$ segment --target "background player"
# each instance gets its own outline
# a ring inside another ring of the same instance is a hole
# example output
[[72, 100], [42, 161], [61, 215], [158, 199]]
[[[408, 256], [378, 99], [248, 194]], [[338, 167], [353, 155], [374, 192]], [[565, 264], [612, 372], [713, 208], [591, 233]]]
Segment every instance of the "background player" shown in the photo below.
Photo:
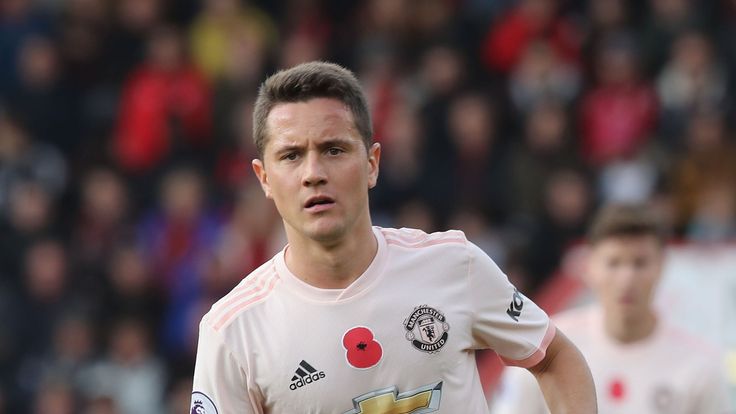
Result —
[[[662, 271], [664, 256], [664, 236], [656, 218], [642, 205], [613, 205], [600, 210], [589, 231], [590, 252], [585, 279], [597, 298], [596, 304], [566, 312], [555, 318], [556, 325], [565, 331], [581, 350], [589, 363], [595, 381], [601, 413], [680, 413], [721, 414], [730, 413], [725, 378], [721, 371], [723, 358], [712, 346], [695, 337], [670, 326], [665, 315], [658, 315], [652, 302]], [[520, 370], [509, 368], [504, 375], [499, 396], [493, 410], [495, 414], [517, 413], [522, 414], [540, 414], [548, 411], [532, 378]]]
[[334, 413], [487, 412], [475, 362], [475, 349], [494, 348], [507, 363], [527, 367], [536, 375], [550, 405], [565, 413], [592, 413], [596, 411], [594, 390], [586, 363], [573, 344], [551, 324], [543, 311], [516, 290], [489, 257], [457, 231], [428, 234], [418, 230], [372, 228], [367, 193], [377, 182], [381, 146], [371, 142], [371, 123], [364, 96], [353, 74], [337, 65], [313, 62], [282, 71], [267, 79], [261, 87], [254, 111], [254, 135], [260, 156], [252, 165], [266, 196], [273, 200], [282, 218], [289, 243], [286, 248], [242, 281], [233, 291], [217, 302], [201, 322], [191, 410], [224, 413]]

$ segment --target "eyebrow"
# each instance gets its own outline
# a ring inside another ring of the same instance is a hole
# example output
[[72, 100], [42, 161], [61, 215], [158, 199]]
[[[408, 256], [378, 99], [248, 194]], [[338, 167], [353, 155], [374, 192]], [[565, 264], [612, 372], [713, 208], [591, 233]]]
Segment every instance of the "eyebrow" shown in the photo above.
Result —
[[331, 138], [317, 145], [320, 149], [324, 149], [336, 146], [348, 147], [352, 147], [354, 144], [354, 140], [343, 138]]
[[[332, 147], [336, 146], [345, 147], [352, 147], [355, 145], [354, 140], [343, 138], [331, 138], [317, 145], [320, 150], [323, 150]], [[299, 145], [289, 144], [277, 149], [275, 152], [277, 155], [289, 152], [296, 151], [301, 151], [304, 149], [304, 145]]]

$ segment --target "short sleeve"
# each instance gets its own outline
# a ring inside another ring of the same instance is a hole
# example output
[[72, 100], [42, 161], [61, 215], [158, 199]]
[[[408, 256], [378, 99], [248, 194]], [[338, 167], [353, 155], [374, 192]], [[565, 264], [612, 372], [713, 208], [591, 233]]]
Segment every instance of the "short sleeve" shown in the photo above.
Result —
[[517, 290], [509, 281], [507, 277], [490, 258], [477, 246], [468, 242], [470, 258], [468, 272], [472, 310], [474, 316], [472, 328], [474, 345], [477, 349], [491, 348], [499, 355], [505, 364], [529, 368], [534, 366], [544, 358], [547, 347], [552, 340], [556, 331], [547, 314], [534, 303]]
[[191, 407], [191, 413], [204, 414], [250, 414], [263, 413], [253, 402], [253, 393], [248, 388], [245, 371], [225, 345], [222, 336], [204, 320], [200, 324], [198, 346], [194, 374]]

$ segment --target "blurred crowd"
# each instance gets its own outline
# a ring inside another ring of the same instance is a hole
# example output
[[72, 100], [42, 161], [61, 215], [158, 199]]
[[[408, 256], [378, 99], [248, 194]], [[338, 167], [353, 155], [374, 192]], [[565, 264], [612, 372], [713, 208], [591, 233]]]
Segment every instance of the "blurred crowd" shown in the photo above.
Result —
[[733, 120], [736, 59], [736, 1], [732, 0], [133, 0], [4, 0], [0, 2], [0, 412], [122, 414], [182, 413], [188, 410], [198, 320], [211, 304], [286, 243], [278, 216], [263, 195], [249, 167], [253, 154], [251, 110], [260, 81], [277, 69], [316, 59], [338, 62], [356, 72], [369, 96], [376, 136], [384, 147], [379, 185], [370, 193], [375, 225], [433, 229], [460, 228], [492, 257], [530, 297], [555, 273], [564, 249], [580, 240], [592, 210], [609, 201], [647, 201], [670, 224], [675, 238], [702, 243], [719, 243], [736, 237], [736, 151]]

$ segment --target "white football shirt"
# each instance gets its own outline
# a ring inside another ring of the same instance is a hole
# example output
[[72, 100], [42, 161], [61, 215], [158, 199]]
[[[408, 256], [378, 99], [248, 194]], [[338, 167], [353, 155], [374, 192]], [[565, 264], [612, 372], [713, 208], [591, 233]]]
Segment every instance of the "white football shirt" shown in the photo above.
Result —
[[[714, 347], [697, 338], [674, 327], [661, 318], [651, 336], [635, 343], [621, 344], [605, 334], [600, 307], [593, 305], [565, 312], [553, 318], [555, 325], [560, 329], [576, 344], [587, 360], [595, 382], [600, 414], [730, 414], [727, 386], [724, 373], [724, 360]], [[542, 394], [533, 376], [524, 370], [507, 368], [503, 375], [499, 393], [493, 406], [493, 414], [541, 414], [548, 413]]]
[[210, 309], [201, 322], [191, 412], [200, 414], [297, 413], [488, 413], [476, 366], [474, 350], [493, 348], [507, 364], [530, 367], [540, 362], [556, 330], [545, 313], [510, 284], [507, 278], [487, 255], [467, 240], [461, 231], [428, 234], [410, 229], [373, 228], [378, 244], [377, 254], [367, 270], [346, 289], [320, 289], [302, 282], [285, 266], [284, 250], [251, 274]]

